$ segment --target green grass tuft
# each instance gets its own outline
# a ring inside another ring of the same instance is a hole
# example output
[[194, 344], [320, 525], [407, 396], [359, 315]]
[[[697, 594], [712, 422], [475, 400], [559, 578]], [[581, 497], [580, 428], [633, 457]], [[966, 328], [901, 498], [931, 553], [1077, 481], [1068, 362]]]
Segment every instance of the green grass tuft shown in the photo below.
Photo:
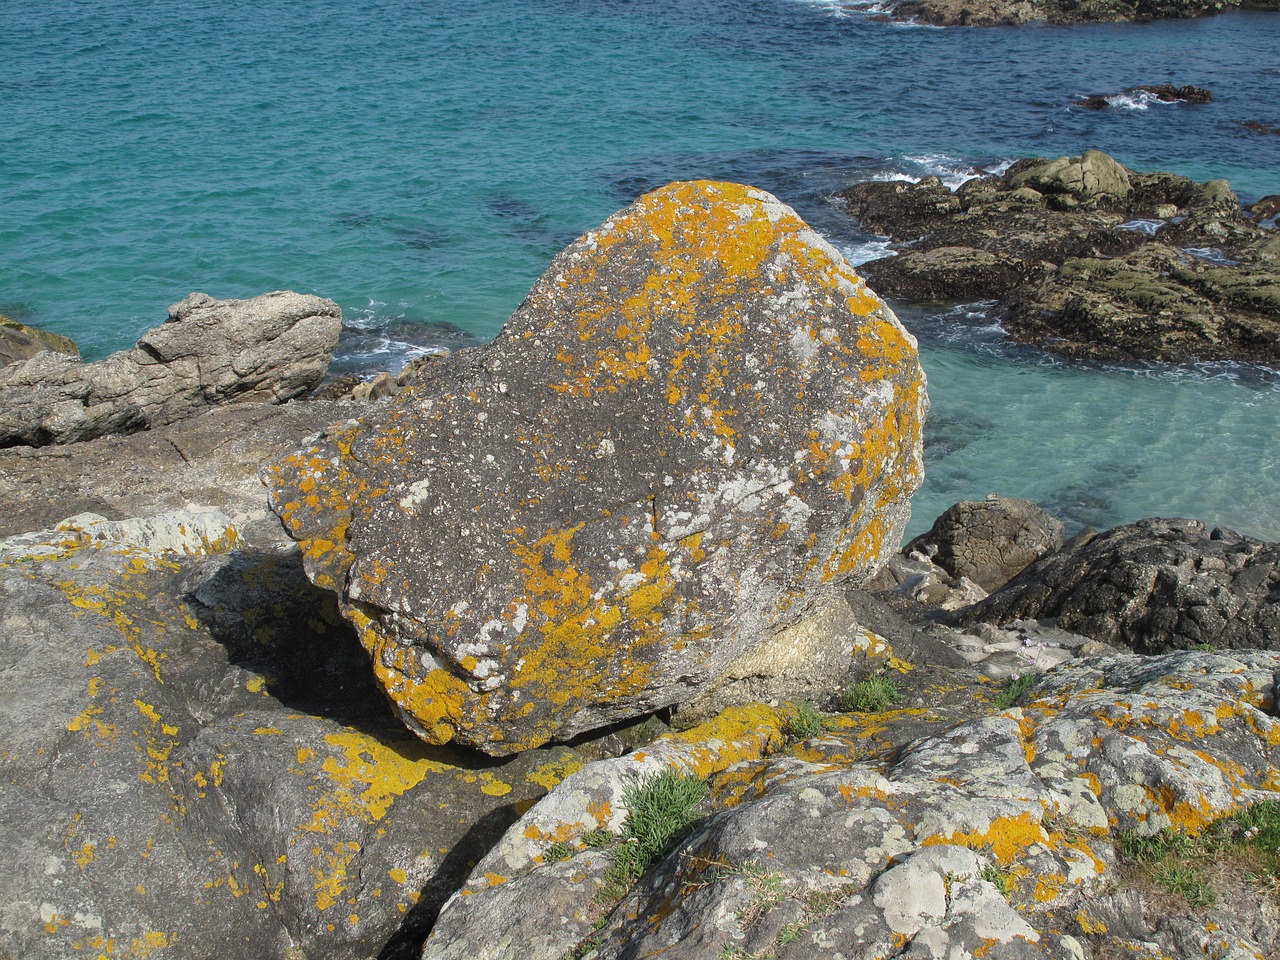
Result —
[[606, 899], [620, 898], [666, 850], [685, 834], [699, 818], [696, 809], [709, 791], [705, 781], [687, 776], [668, 768], [661, 773], [647, 778], [624, 791], [624, 803], [628, 811], [621, 834], [611, 852], [612, 862], [605, 875], [606, 885], [602, 895]]
[[784, 736], [789, 743], [801, 742], [819, 736], [829, 728], [829, 721], [816, 710], [810, 702], [806, 701], [796, 706], [793, 712], [787, 716], [783, 730]]
[[1033, 672], [1011, 677], [1006, 680], [1000, 693], [994, 700], [994, 704], [999, 710], [1007, 709], [1017, 704], [1024, 694], [1037, 684], [1041, 678], [1040, 674]]
[[875, 713], [886, 711], [902, 697], [901, 690], [892, 678], [880, 675], [871, 675], [849, 687], [844, 694], [842, 707], [845, 711]]

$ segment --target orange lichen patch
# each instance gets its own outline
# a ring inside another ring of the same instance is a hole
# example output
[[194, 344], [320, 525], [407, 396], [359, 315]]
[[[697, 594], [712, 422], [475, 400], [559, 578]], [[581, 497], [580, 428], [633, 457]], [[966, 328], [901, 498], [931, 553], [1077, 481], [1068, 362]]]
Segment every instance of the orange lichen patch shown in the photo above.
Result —
[[542, 764], [526, 774], [525, 778], [527, 782], [533, 783], [549, 791], [569, 776], [583, 768], [583, 762], [569, 755], [561, 759]]
[[360, 844], [354, 841], [341, 841], [334, 844], [330, 851], [323, 851], [318, 847], [313, 848], [312, 852], [317, 861], [307, 869], [312, 879], [315, 893], [315, 905], [317, 910], [324, 911], [342, 902], [343, 895], [346, 891], [349, 878], [348, 869], [360, 851]]
[[1084, 910], [1079, 910], [1075, 919], [1081, 933], [1088, 935], [1095, 935], [1107, 933], [1108, 929], [1107, 925]]
[[1144, 785], [1143, 789], [1153, 808], [1164, 813], [1174, 830], [1195, 835], [1200, 833], [1226, 811], [1218, 810], [1203, 796], [1194, 796], [1194, 802], [1186, 800], [1167, 783], [1155, 786]]
[[[168, 656], [143, 643], [142, 629], [135, 617], [138, 609], [145, 609], [150, 600], [149, 594], [141, 590], [122, 589], [95, 584], [81, 584], [70, 580], [57, 582], [52, 585], [66, 596], [75, 608], [94, 612], [105, 618], [122, 636], [126, 644], [151, 671], [159, 683], [164, 681], [160, 673], [160, 664]], [[165, 625], [147, 621], [158, 629], [163, 630]]]
[[956, 831], [931, 836], [920, 840], [921, 845], [956, 844], [976, 850], [989, 850], [1003, 866], [1008, 866], [1032, 845], [1045, 845], [1049, 839], [1038, 818], [1027, 812], [1014, 816], [1005, 816], [994, 819], [986, 830]]
[[390, 745], [352, 728], [326, 737], [324, 742], [338, 749], [322, 762], [326, 785], [323, 794], [311, 804], [312, 814], [310, 821], [297, 827], [296, 835], [306, 832], [326, 833], [340, 826], [343, 821], [354, 817], [365, 823], [380, 821], [397, 798], [420, 783], [430, 773], [451, 773], [455, 768], [428, 757], [424, 746], [418, 740], [404, 740]]
[[705, 778], [728, 768], [736, 763], [757, 759], [778, 748], [784, 741], [784, 731], [789, 711], [760, 704], [729, 707], [711, 720], [685, 731], [660, 738], [659, 742], [668, 739], [687, 745], [684, 757], [697, 776]]

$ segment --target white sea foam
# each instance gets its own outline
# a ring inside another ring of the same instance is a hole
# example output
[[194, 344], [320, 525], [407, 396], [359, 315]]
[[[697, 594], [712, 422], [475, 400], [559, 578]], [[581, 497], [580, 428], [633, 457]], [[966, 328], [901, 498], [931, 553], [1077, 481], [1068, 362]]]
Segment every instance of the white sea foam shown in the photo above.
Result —
[[1208, 247], [1192, 247], [1188, 248], [1181, 248], [1182, 252], [1202, 260], [1220, 265], [1229, 266], [1239, 265], [1240, 261], [1229, 258], [1221, 249]]
[[851, 266], [856, 267], [868, 262], [897, 254], [891, 247], [889, 238], [879, 236], [859, 241], [835, 241], [834, 244], [844, 256]]
[[1140, 233], [1150, 236], [1154, 236], [1160, 228], [1166, 224], [1166, 221], [1155, 219], [1136, 219], [1120, 224], [1117, 228]]
[[1144, 90], [1135, 90], [1106, 97], [1106, 101], [1109, 106], [1120, 109], [1133, 110], [1147, 110], [1152, 103], [1159, 104], [1165, 103], [1154, 94]]

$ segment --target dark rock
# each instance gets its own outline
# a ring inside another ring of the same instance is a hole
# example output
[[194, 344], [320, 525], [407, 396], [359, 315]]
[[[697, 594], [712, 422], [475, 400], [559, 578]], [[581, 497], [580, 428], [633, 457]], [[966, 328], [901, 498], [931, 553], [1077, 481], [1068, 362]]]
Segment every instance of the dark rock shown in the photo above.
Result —
[[1238, 8], [1277, 10], [1277, 0], [898, 0], [891, 7], [891, 18], [898, 20], [917, 21], [940, 26], [978, 26], [1021, 25], [1038, 21], [1064, 25], [1094, 22], [1148, 21], [1206, 16]]
[[[941, 184], [863, 183], [840, 192], [849, 212], [867, 229], [887, 234], [901, 244], [898, 255], [869, 262], [860, 269], [881, 294], [917, 302], [1003, 300], [996, 313], [1012, 337], [1073, 358], [1170, 361], [1229, 359], [1269, 363], [1280, 361], [1280, 273], [1271, 243], [1275, 235], [1243, 215], [1238, 198], [1224, 179], [1198, 183], [1172, 174], [1131, 172], [1095, 150], [1075, 159], [1027, 158], [1012, 165], [1003, 177], [978, 177], [951, 194]], [[1263, 204], [1254, 218], [1261, 221], [1269, 208]]]
[[1184, 102], [1201, 104], [1211, 102], [1213, 98], [1212, 93], [1207, 89], [1191, 85], [1177, 86], [1171, 84], [1142, 85], [1134, 89], [1147, 92], [1155, 96], [1162, 102], [1170, 103], [1179, 102]]
[[983, 501], [965, 501], [953, 505], [936, 520], [930, 530], [904, 547], [904, 552], [919, 550], [954, 577], [966, 577], [989, 592], [1002, 586], [1031, 563], [1062, 546], [1064, 530], [1061, 522], [1030, 501], [993, 496]]
[[501, 755], [688, 701], [731, 666], [793, 624], [844, 581], [868, 578], [897, 544], [920, 473], [919, 439], [926, 402], [914, 342], [831, 246], [770, 195], [737, 184], [676, 184], [646, 196], [560, 253], [491, 347], [455, 354], [451, 369], [361, 423], [339, 426], [314, 447], [275, 464], [267, 474], [272, 504], [303, 549], [312, 580], [336, 591], [370, 652], [375, 672], [411, 728], [431, 742], [459, 741]]
[[1259, 121], [1243, 121], [1244, 127], [1255, 132], [1272, 135], [1280, 135], [1280, 127], [1275, 126]]
[[319, 384], [328, 368], [341, 324], [341, 310], [330, 300], [278, 291], [249, 300], [218, 301], [204, 294], [194, 294], [170, 308], [168, 321], [143, 335], [136, 347], [88, 365], [63, 354], [45, 352], [0, 369], [0, 447], [74, 442], [171, 423], [209, 407], [227, 403], [260, 402], [280, 403], [306, 393]]
[[0, 366], [26, 359], [42, 352], [50, 351], [75, 357], [79, 357], [79, 350], [74, 341], [67, 337], [25, 325], [4, 315], [0, 315]]
[[1006, 624], [1019, 619], [1053, 619], [1060, 627], [1106, 643], [1128, 647], [1143, 654], [1201, 647], [1280, 649], [1280, 545], [1262, 542], [1191, 520], [1150, 519], [1115, 528], [1037, 562], [992, 595], [961, 613], [960, 622]]

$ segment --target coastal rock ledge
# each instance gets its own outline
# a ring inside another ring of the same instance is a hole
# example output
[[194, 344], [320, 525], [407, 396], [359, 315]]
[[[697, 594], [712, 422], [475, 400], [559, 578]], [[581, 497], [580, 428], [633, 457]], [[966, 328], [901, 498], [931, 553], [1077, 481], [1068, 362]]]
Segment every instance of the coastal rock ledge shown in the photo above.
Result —
[[134, 347], [88, 365], [68, 353], [46, 350], [0, 368], [0, 447], [37, 446], [84, 441], [173, 423], [213, 406], [237, 402], [284, 402], [316, 388], [327, 372], [341, 329], [342, 311], [332, 300], [280, 290], [245, 300], [219, 300], [199, 292], [170, 307], [166, 322], [144, 334]]
[[309, 577], [335, 592], [372, 658], [374, 672], [410, 727], [429, 743], [456, 741], [501, 756], [686, 701], [847, 583], [867, 580], [898, 544], [922, 475], [921, 434], [927, 400], [915, 342], [832, 246], [768, 193], [733, 183], [677, 183], [646, 195], [559, 254], [491, 346], [450, 357], [451, 369], [364, 420], [336, 426], [313, 447], [276, 462], [265, 470], [272, 506], [302, 548]]

